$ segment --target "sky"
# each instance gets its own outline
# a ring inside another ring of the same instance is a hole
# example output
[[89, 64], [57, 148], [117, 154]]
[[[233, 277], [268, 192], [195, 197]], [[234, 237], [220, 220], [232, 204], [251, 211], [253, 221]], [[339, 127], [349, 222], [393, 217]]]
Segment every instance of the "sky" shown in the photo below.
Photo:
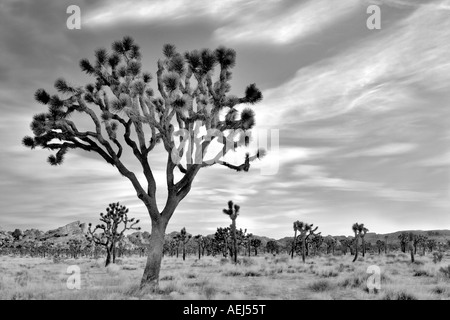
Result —
[[[81, 58], [93, 58], [94, 50], [101, 47], [110, 48], [112, 42], [131, 35], [141, 47], [144, 69], [155, 74], [164, 43], [173, 43], [180, 51], [225, 46], [237, 50], [237, 64], [233, 71], [232, 92], [241, 96], [249, 83], [256, 83], [265, 99], [252, 107], [256, 114], [255, 133], [269, 133], [268, 155], [264, 159], [256, 161], [249, 172], [234, 172], [222, 166], [202, 169], [195, 180], [190, 194], [181, 202], [169, 224], [168, 233], [185, 227], [191, 234], [211, 234], [219, 227], [229, 226], [231, 220], [221, 212], [230, 199], [242, 207], [236, 224], [251, 233], [276, 238], [291, 236], [293, 221], [299, 220], [315, 224], [324, 235], [350, 235], [353, 222], [364, 223], [370, 232], [385, 233], [401, 230], [450, 229], [450, 129], [450, 1], [356, 0], [341, 1], [325, 0], [269, 0], [264, 2], [253, 0], [210, 1], [180, 0], [132, 1], [128, 0], [97, 1], [0, 0], [0, 140], [2, 147], [0, 154], [0, 227], [7, 230], [36, 228], [47, 231], [77, 220], [95, 223], [109, 203], [119, 201], [130, 209], [130, 216], [141, 219], [142, 229], [150, 231], [150, 218], [129, 182], [97, 155], [80, 151], [70, 152], [62, 166], [53, 167], [45, 163], [50, 151], [27, 149], [21, 145], [22, 137], [32, 134], [29, 125], [33, 115], [44, 110], [32, 97], [39, 87], [54, 93], [53, 83], [59, 76], [79, 86], [94, 81], [79, 70], [78, 63]], [[149, 159], [157, 181], [160, 208], [165, 202], [164, 150], [154, 149]], [[78, 5], [81, 11], [81, 29], [67, 29], [66, 22], [70, 15], [66, 12], [68, 5]], [[368, 6], [374, 4], [381, 9], [381, 30], [367, 28]], [[131, 168], [139, 174], [139, 166], [131, 164]]]

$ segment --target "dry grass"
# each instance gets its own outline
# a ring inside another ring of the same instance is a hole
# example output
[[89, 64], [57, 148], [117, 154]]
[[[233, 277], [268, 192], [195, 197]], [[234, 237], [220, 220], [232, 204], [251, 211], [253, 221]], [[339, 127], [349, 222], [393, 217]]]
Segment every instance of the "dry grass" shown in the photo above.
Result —
[[[352, 264], [352, 256], [329, 256], [311, 257], [303, 264], [300, 256], [292, 259], [288, 255], [251, 257], [241, 257], [237, 265], [226, 259], [206, 257], [199, 260], [191, 256], [184, 260], [166, 257], [163, 261], [159, 288], [155, 291], [139, 289], [139, 281], [145, 265], [145, 258], [134, 257], [121, 259], [121, 263], [104, 268], [104, 260], [70, 259], [55, 262], [51, 259], [8, 257], [0, 257], [0, 299], [186, 299], [190, 300], [233, 299], [364, 299], [406, 300], [417, 299], [450, 299], [449, 256], [445, 256], [441, 262], [433, 263], [433, 255], [417, 256], [418, 263], [410, 264], [408, 255], [391, 253], [387, 256], [381, 255], [369, 255]], [[68, 290], [66, 283], [68, 278], [67, 269], [69, 265], [78, 265], [81, 271], [81, 290]], [[370, 275], [366, 270], [371, 264], [381, 268], [381, 289], [374, 292], [367, 289], [367, 280]]]

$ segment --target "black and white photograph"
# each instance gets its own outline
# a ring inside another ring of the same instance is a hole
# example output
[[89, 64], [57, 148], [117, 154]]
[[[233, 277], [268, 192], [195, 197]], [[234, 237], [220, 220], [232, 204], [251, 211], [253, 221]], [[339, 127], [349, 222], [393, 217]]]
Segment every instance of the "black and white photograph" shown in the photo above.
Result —
[[163, 300], [175, 319], [185, 316], [233, 318], [277, 313], [269, 301], [332, 300], [450, 300], [450, 0], [67, 0], [0, 0], [0, 207], [0, 300]]

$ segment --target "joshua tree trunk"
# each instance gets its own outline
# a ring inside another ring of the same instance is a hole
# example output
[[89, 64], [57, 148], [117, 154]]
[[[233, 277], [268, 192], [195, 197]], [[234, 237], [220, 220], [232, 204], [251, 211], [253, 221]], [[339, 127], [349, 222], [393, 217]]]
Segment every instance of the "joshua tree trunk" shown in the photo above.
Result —
[[199, 243], [198, 250], [198, 257], [200, 261], [201, 258], [201, 246]]
[[255, 256], [257, 256], [257, 249], [258, 248], [254, 247]]
[[293, 259], [295, 250], [296, 249], [297, 235], [297, 230], [295, 230], [294, 238], [292, 244], [291, 259]]
[[354, 263], [357, 260], [358, 256], [358, 236], [355, 231], [355, 255], [353, 261]]
[[305, 263], [306, 251], [306, 238], [304, 235], [302, 238], [302, 259], [303, 263]]
[[411, 242], [410, 244], [410, 250], [411, 262], [413, 263], [415, 262], [414, 255], [414, 246]]
[[109, 248], [107, 246], [107, 255], [105, 265], [106, 268], [111, 262], [111, 252]]
[[186, 253], [185, 247], [185, 243], [183, 241], [182, 255], [183, 261], [185, 261]]
[[147, 262], [141, 282], [141, 287], [148, 286], [146, 285], [154, 286], [158, 285], [160, 269], [161, 268], [162, 256], [164, 241], [164, 236], [168, 221], [161, 221], [162, 219], [158, 221], [152, 221], [152, 229], [150, 238], [149, 242]]
[[233, 243], [234, 259], [234, 261], [237, 265], [237, 247], [236, 230], [236, 221], [234, 218], [232, 221]]
[[365, 241], [363, 236], [362, 238], [362, 254], [364, 258], [365, 256]]

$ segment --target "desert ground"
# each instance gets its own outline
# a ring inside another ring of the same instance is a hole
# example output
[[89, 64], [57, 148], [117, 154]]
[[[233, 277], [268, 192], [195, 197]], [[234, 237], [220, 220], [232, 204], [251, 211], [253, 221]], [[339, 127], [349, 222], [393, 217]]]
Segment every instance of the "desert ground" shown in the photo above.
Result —
[[[385, 300], [450, 300], [450, 254], [444, 255], [442, 261], [434, 263], [431, 255], [417, 255], [415, 263], [411, 263], [409, 255], [402, 253], [390, 253], [386, 254], [369, 254], [353, 263], [351, 255], [341, 256], [324, 255], [308, 258], [304, 264], [298, 256], [291, 259], [289, 255], [240, 257], [237, 266], [226, 258], [206, 256], [200, 259], [190, 255], [185, 261], [172, 257], [164, 257], [162, 266], [158, 291], [140, 290], [139, 285], [146, 259], [137, 257], [123, 257], [105, 269], [103, 259], [78, 259], [54, 260], [50, 258], [38, 258], [7, 256], [0, 256], [0, 299], [131, 299], [234, 300], [281, 299], [286, 300], [311, 299], [340, 300], [344, 299]], [[381, 269], [380, 283], [381, 289], [368, 292], [367, 279], [372, 275], [366, 271], [371, 264], [377, 266]], [[73, 264], [80, 267], [80, 289], [68, 289], [67, 282], [71, 274], [67, 273], [67, 268]]]

